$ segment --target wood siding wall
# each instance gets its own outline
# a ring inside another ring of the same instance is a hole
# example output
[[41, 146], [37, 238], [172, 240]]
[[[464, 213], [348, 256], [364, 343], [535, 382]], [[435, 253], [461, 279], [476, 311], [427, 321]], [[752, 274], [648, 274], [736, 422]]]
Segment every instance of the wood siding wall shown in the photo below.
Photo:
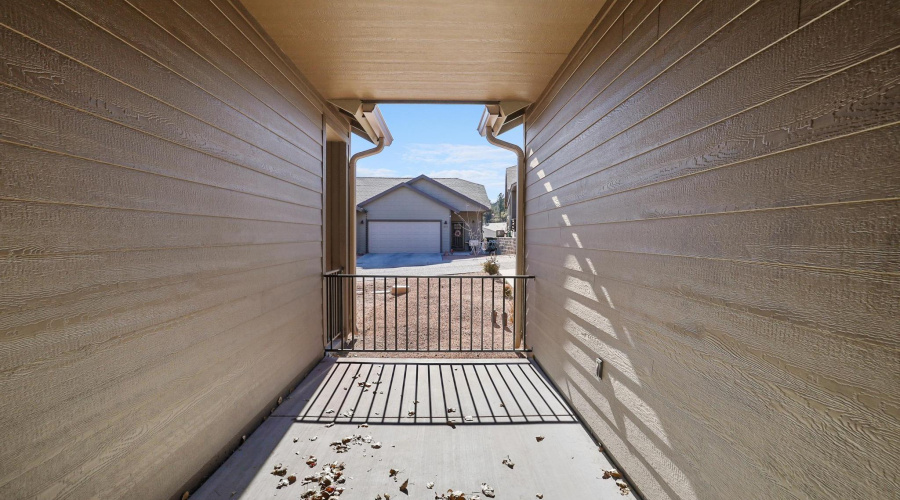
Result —
[[0, 400], [0, 498], [180, 498], [231, 451], [322, 353], [321, 315], [323, 118], [341, 126], [314, 92], [232, 0], [7, 0], [0, 5]]
[[[883, 498], [900, 485], [900, 225], [900, 6], [896, 0], [840, 1], [778, 0], [615, 0], [606, 6], [526, 118], [527, 174], [527, 272], [537, 277], [528, 310], [528, 336], [537, 358], [648, 499]], [[604, 359], [603, 380], [594, 377], [597, 357]]]

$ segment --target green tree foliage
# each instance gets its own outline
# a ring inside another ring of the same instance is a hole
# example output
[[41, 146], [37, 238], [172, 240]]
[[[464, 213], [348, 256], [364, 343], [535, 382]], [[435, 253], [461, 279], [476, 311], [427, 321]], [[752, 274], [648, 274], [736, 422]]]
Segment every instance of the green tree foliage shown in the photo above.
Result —
[[496, 201], [491, 203], [491, 211], [485, 214], [485, 222], [502, 222], [506, 220], [506, 202], [504, 193], [499, 193]]

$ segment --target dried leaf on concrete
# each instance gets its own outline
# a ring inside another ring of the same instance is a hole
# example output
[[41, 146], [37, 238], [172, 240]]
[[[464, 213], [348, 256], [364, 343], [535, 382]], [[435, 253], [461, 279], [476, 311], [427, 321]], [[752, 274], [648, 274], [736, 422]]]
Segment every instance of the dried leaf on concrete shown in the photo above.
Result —
[[621, 479], [624, 477], [623, 476], [620, 472], [615, 469], [611, 469], [609, 470], [604, 470], [604, 473], [602, 477], [603, 479], [607, 479], [611, 478], [616, 479]]

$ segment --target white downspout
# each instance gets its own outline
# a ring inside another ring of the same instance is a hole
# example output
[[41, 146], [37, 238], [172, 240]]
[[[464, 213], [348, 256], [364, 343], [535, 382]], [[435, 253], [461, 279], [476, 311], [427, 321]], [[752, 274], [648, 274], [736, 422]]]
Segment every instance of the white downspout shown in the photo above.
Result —
[[359, 152], [353, 155], [349, 162], [348, 177], [347, 188], [348, 186], [347, 197], [349, 207], [348, 214], [350, 221], [348, 225], [348, 244], [347, 267], [346, 274], [356, 274], [356, 239], [357, 231], [356, 227], [357, 223], [356, 218], [356, 165], [359, 160], [368, 157], [373, 156], [383, 151], [385, 144], [385, 140], [383, 137], [378, 139], [377, 145], [373, 148]]
[[[516, 275], [521, 276], [525, 274], [525, 185], [525, 155], [522, 149], [515, 145], [499, 139], [495, 136], [492, 126], [485, 129], [485, 137], [489, 143], [517, 154], [518, 161], [517, 165], [516, 214]], [[524, 293], [517, 293], [515, 297], [515, 307], [514, 322], [516, 330], [515, 335], [515, 347], [519, 349], [523, 337], [525, 314]]]
[[[347, 234], [347, 253], [346, 257], [347, 267], [344, 274], [356, 274], [356, 261], [357, 251], [356, 238], [357, 234], [356, 205], [356, 165], [358, 160], [375, 155], [384, 150], [386, 140], [382, 137], [378, 139], [377, 145], [373, 148], [359, 152], [352, 156], [349, 162], [347, 181], [348, 229]], [[354, 339], [357, 333], [356, 328], [355, 308], [349, 305], [346, 310], [350, 313], [345, 315], [344, 332], [353, 331]], [[351, 287], [345, 298], [347, 304], [353, 304], [355, 300], [355, 288]]]

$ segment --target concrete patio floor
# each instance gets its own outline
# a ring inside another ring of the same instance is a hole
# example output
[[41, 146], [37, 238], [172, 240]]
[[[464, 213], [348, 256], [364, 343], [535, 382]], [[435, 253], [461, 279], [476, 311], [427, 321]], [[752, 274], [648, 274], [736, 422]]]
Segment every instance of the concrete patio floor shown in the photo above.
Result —
[[[321, 470], [325, 463], [345, 462], [342, 500], [373, 499], [386, 493], [393, 499], [432, 499], [449, 489], [482, 495], [481, 483], [494, 487], [497, 499], [535, 499], [541, 493], [544, 499], [607, 499], [622, 498], [613, 479], [602, 479], [603, 470], [614, 468], [533, 362], [523, 359], [489, 360], [426, 360], [325, 358], [275, 411], [191, 498], [196, 499], [225, 499], [300, 498], [310, 485], [303, 485], [303, 478]], [[351, 442], [347, 451], [339, 454], [331, 444], [351, 435], [371, 436], [371, 443]], [[270, 474], [279, 462], [299, 481], [277, 490], [280, 477]], [[318, 459], [315, 468], [305, 464], [311, 455]], [[399, 488], [406, 479], [410, 480], [406, 493]], [[512, 469], [502, 463], [507, 457], [515, 464]], [[400, 471], [394, 479], [389, 474], [391, 468]], [[380, 449], [371, 446], [380, 441]]]

